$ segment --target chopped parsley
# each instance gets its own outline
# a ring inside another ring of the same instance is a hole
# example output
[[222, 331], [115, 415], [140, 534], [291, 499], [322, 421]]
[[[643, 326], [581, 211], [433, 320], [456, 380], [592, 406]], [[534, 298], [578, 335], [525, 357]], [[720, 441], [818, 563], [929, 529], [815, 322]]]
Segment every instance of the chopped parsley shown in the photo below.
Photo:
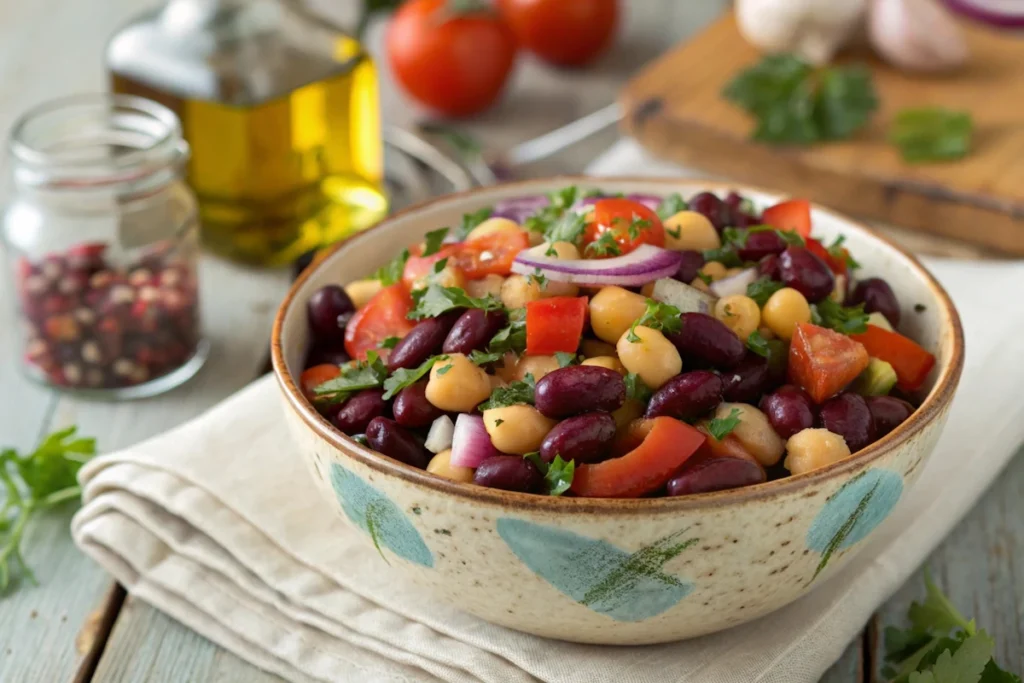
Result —
[[545, 256], [552, 257], [557, 257], [559, 252], [554, 248], [553, 243], [549, 243], [545, 252]]
[[546, 492], [550, 495], [559, 496], [569, 489], [573, 481], [575, 466], [573, 459], [567, 462], [563, 460], [560, 455], [556, 455], [554, 460], [550, 464], [544, 461], [536, 451], [524, 455], [523, 457], [533, 463], [544, 476]]
[[846, 334], [859, 334], [866, 331], [868, 322], [868, 315], [864, 310], [864, 304], [850, 307], [845, 307], [829, 299], [825, 299], [812, 306], [812, 323], [816, 313], [818, 320], [815, 324]]
[[480, 411], [521, 404], [534, 404], [535, 382], [533, 374], [527, 373], [522, 381], [515, 381], [504, 387], [496, 387], [488, 400], [478, 406]]
[[705, 285], [710, 285], [713, 281], [711, 275], [701, 271], [697, 271], [697, 279], [701, 280]]
[[636, 326], [643, 326], [667, 333], [675, 333], [680, 331], [682, 326], [681, 311], [674, 306], [651, 299], [646, 299], [647, 307], [643, 315], [632, 324], [626, 339], [633, 344], [642, 340], [635, 332]]
[[556, 222], [566, 214], [567, 210], [574, 205], [579, 195], [577, 186], [568, 186], [548, 194], [549, 204], [537, 211], [534, 215], [527, 218], [525, 222], [525, 227], [530, 230], [548, 235]]
[[849, 250], [842, 246], [845, 241], [845, 235], [839, 235], [833, 243], [827, 249], [828, 253], [835, 259], [846, 263], [848, 270], [854, 270], [861, 267], [859, 263], [853, 258]]
[[449, 364], [439, 368], [437, 372], [437, 376], [441, 376], [445, 374], [450, 371], [453, 366], [450, 362]]
[[[679, 193], [673, 193], [662, 199], [656, 210], [656, 212], [660, 219], [664, 220], [682, 211], [688, 210], [688, 204]], [[672, 235], [678, 239], [679, 234]]]
[[735, 429], [739, 425], [741, 412], [738, 408], [733, 408], [727, 417], [712, 419], [708, 424], [708, 431], [716, 440], [721, 441]]
[[595, 240], [586, 246], [585, 253], [597, 256], [617, 256], [622, 254], [621, 249], [616, 240], [615, 235], [612, 230], [606, 230]]
[[534, 269], [534, 273], [528, 276], [528, 280], [536, 283], [541, 290], [545, 290], [548, 279], [543, 273], [539, 267]]
[[783, 283], [772, 279], [767, 276], [762, 276], [747, 286], [746, 295], [755, 301], [759, 307], [763, 307], [769, 298], [775, 293], [785, 287]]
[[410, 254], [408, 249], [404, 249], [401, 253], [390, 262], [377, 270], [371, 277], [380, 281], [383, 286], [389, 286], [401, 281], [404, 268]]
[[546, 241], [553, 244], [555, 242], [564, 241], [576, 244], [586, 229], [586, 220], [584, 215], [576, 212], [568, 212], [553, 222], [544, 233]]
[[652, 397], [652, 391], [640, 378], [636, 373], [628, 373], [624, 378], [627, 399], [635, 400], [645, 404]]
[[768, 345], [768, 341], [762, 336], [759, 330], [754, 330], [748, 337], [746, 343], [747, 348], [754, 353], [764, 358], [768, 358], [770, 353], [770, 349]]
[[681, 237], [681, 226], [674, 229], [665, 226], [664, 228], [666, 233], [673, 237], [673, 238], [678, 239]]
[[451, 310], [463, 308], [475, 308], [487, 311], [502, 309], [502, 303], [492, 295], [481, 298], [469, 297], [464, 290], [458, 287], [446, 287], [433, 283], [424, 288], [412, 291], [413, 308], [407, 315], [408, 319], [416, 320], [436, 317]]
[[639, 238], [642, 231], [650, 229], [652, 223], [649, 219], [644, 219], [634, 216], [627, 228], [627, 233], [631, 241], [635, 241]]
[[557, 351], [554, 355], [560, 368], [565, 368], [576, 363], [577, 358], [576, 354], [567, 352]]
[[353, 393], [361, 390], [380, 387], [387, 376], [387, 367], [376, 351], [368, 351], [366, 360], [342, 367], [341, 374], [337, 377], [322, 383], [314, 388], [314, 393], [318, 402], [338, 403], [344, 401]]
[[377, 347], [383, 349], [393, 349], [397, 345], [400, 340], [400, 338], [396, 336], [391, 336], [382, 340], [378, 343]]
[[[509, 315], [510, 320], [509, 325], [497, 332], [491, 340], [488, 346], [488, 352], [499, 353], [510, 352], [521, 354], [526, 349], [526, 336], [525, 321], [514, 317], [515, 311], [511, 311]], [[523, 309], [515, 309], [518, 311]]]
[[479, 366], [498, 361], [503, 354], [499, 352], [485, 352], [478, 350], [473, 350], [468, 357], [470, 361]]
[[[390, 399], [403, 389], [415, 383], [427, 375], [436, 362], [440, 360], [447, 360], [448, 356], [435, 356], [428, 359], [419, 366], [412, 369], [401, 368], [394, 371], [391, 376], [384, 380], [383, 385], [385, 392], [383, 398], [386, 400]], [[443, 374], [440, 370], [438, 374]]]
[[743, 265], [743, 261], [739, 256], [735, 245], [731, 244], [724, 244], [721, 248], [704, 250], [703, 255], [706, 262], [716, 261], [728, 268], [733, 267], [739, 267]]
[[424, 239], [424, 247], [421, 256], [427, 257], [437, 253], [440, 249], [443, 242], [449, 231], [449, 228], [445, 227], [427, 233]]
[[455, 233], [456, 237], [460, 241], [464, 240], [471, 231], [486, 220], [490, 218], [493, 213], [493, 207], [484, 207], [474, 212], [463, 215], [460, 226]]
[[890, 127], [888, 136], [889, 142], [898, 147], [904, 161], [911, 163], [942, 161], [958, 159], [969, 153], [973, 129], [973, 123], [970, 113], [965, 111], [955, 111], [939, 107], [906, 108], [897, 113]]
[[746, 246], [749, 236], [756, 233], [773, 232], [777, 234], [784, 244], [798, 246], [805, 246], [805, 240], [793, 230], [783, 230], [767, 225], [758, 225], [747, 228], [726, 228], [722, 234], [722, 240], [724, 244], [730, 244], [740, 247]]
[[494, 420], [494, 427], [498, 427], [505, 422], [503, 419], [498, 418]]

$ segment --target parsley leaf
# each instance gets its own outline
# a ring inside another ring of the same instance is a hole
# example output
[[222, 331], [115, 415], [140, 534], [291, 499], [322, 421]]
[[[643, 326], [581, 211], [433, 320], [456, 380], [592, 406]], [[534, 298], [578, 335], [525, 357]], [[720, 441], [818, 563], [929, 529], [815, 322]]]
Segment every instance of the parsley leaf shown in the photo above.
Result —
[[463, 215], [460, 226], [454, 233], [458, 241], [464, 240], [471, 231], [486, 220], [490, 218], [493, 212], [493, 207], [484, 207], [474, 212]]
[[759, 330], [754, 330], [748, 337], [746, 343], [747, 348], [754, 353], [764, 358], [768, 358], [770, 354], [770, 349], [767, 341], [761, 334]]
[[367, 360], [357, 362], [351, 365], [342, 367], [341, 374], [335, 378], [322, 383], [314, 388], [314, 393], [318, 402], [324, 401], [333, 403], [344, 401], [354, 392], [366, 389], [380, 387], [387, 376], [387, 367], [375, 351], [367, 351]]
[[575, 244], [584, 232], [586, 228], [586, 220], [584, 215], [576, 212], [568, 212], [552, 223], [544, 233], [546, 242], [551, 243], [562, 241], [570, 242]]
[[622, 254], [621, 249], [616, 240], [615, 235], [610, 229], [600, 234], [598, 238], [586, 246], [585, 251], [586, 254], [591, 254], [595, 256], [617, 256]]
[[739, 409], [733, 408], [727, 417], [712, 419], [708, 424], [708, 431], [716, 440], [721, 441], [739, 425], [741, 412]]
[[[576, 186], [568, 186], [548, 194], [549, 204], [539, 210], [532, 216], [527, 218], [524, 226], [531, 231], [548, 234], [555, 222], [563, 216], [566, 212], [576, 201], [579, 194]], [[548, 241], [557, 241], [550, 238]]]
[[681, 236], [681, 226], [674, 229], [664, 225], [665, 232], [674, 238], [678, 240]]
[[722, 263], [726, 268], [743, 266], [743, 262], [740, 258], [734, 244], [723, 244], [721, 248], [704, 250], [703, 255], [706, 262], [715, 261]]
[[481, 410], [486, 410], [520, 404], [534, 404], [535, 381], [532, 374], [527, 373], [522, 381], [515, 381], [504, 387], [496, 387], [488, 400], [477, 407]]
[[916, 163], [951, 160], [961, 158], [969, 152], [973, 129], [971, 114], [965, 111], [954, 111], [938, 107], [926, 108], [903, 109], [897, 113], [889, 129], [888, 138], [891, 143], [898, 147], [905, 162]]
[[386, 349], [393, 349], [397, 345], [400, 340], [400, 338], [396, 336], [389, 336], [382, 340], [378, 343], [377, 348]]
[[576, 354], [567, 352], [558, 351], [554, 353], [560, 369], [575, 364], [577, 359]]
[[688, 210], [688, 204], [679, 193], [673, 193], [662, 199], [657, 208], [656, 212], [660, 219], [664, 220], [682, 211]]
[[642, 231], [649, 229], [652, 225], [652, 221], [634, 216], [627, 228], [627, 233], [631, 241], [635, 241], [639, 238]]
[[573, 480], [575, 469], [575, 464], [573, 460], [567, 462], [563, 460], [560, 455], [556, 455], [554, 460], [549, 464], [540, 457], [539, 452], [531, 452], [522, 456], [535, 465], [544, 477], [545, 487], [548, 495], [559, 496], [569, 489]]
[[395, 284], [401, 280], [405, 265], [410, 255], [408, 249], [404, 249], [397, 257], [387, 264], [378, 269], [371, 277], [380, 281], [383, 286], [389, 286]]
[[526, 336], [525, 321], [512, 319], [512, 313], [510, 312], [510, 324], [497, 332], [491, 340], [488, 346], [488, 352], [500, 353], [511, 352], [519, 354], [525, 351], [526, 343]]
[[812, 306], [812, 322], [815, 312], [821, 322], [814, 323], [845, 334], [859, 334], [865, 332], [868, 321], [868, 315], [864, 311], [864, 304], [850, 307], [845, 307], [827, 298]]
[[680, 331], [682, 326], [681, 311], [675, 306], [648, 298], [646, 302], [646, 310], [640, 318], [634, 321], [629, 330], [627, 340], [632, 343], [640, 342], [641, 338], [635, 333], [636, 326], [643, 326], [666, 333], [676, 333]]
[[645, 404], [649, 401], [652, 395], [652, 391], [636, 373], [628, 373], [624, 378], [627, 399], [635, 400]]
[[449, 228], [445, 227], [427, 233], [424, 239], [424, 247], [421, 256], [427, 257], [437, 253], [440, 249], [443, 242], [449, 231]]
[[840, 261], [845, 261], [848, 270], [853, 270], [862, 267], [853, 257], [848, 250], [842, 246], [845, 241], [845, 235], [839, 235], [833, 243], [827, 249], [828, 253], [834, 258]]
[[470, 361], [479, 366], [500, 360], [503, 354], [499, 352], [485, 352], [478, 350], [473, 350], [468, 357]]
[[502, 309], [502, 303], [492, 295], [481, 298], [469, 297], [464, 290], [458, 287], [446, 287], [433, 283], [424, 288], [412, 291], [413, 309], [407, 314], [407, 318], [415, 320], [436, 317], [450, 310], [462, 308], [475, 308], [487, 311]]
[[441, 360], [445, 360], [449, 357], [447, 355], [430, 357], [416, 368], [410, 369], [401, 368], [394, 371], [391, 376], [384, 380], [383, 385], [385, 392], [383, 396], [383, 400], [388, 400], [399, 393], [403, 389], [414, 384], [428, 374], [437, 361]]
[[559, 252], [554, 248], [553, 243], [548, 243], [547, 248], [545, 251], [544, 255], [550, 257], [557, 257]]
[[769, 225], [758, 225], [745, 228], [726, 228], [722, 233], [722, 238], [723, 244], [730, 244], [742, 248], [746, 245], [750, 235], [758, 233], [769, 232], [775, 232], [786, 245], [805, 246], [805, 240], [793, 230], [781, 230]]
[[437, 375], [441, 376], [445, 374], [450, 371], [453, 366], [450, 362], [442, 367], [438, 368]]
[[774, 280], [767, 276], [762, 276], [747, 286], [746, 295], [755, 301], [759, 307], [763, 307], [769, 298], [776, 292], [784, 288], [786, 286], [781, 282]]
[[828, 67], [817, 69], [792, 54], [768, 55], [757, 64], [739, 73], [723, 90], [723, 96], [752, 115], [757, 122], [751, 137], [755, 140], [776, 144], [806, 144], [847, 138], [864, 125], [879, 105], [869, 70], [859, 66]]
[[539, 267], [534, 269], [534, 273], [527, 277], [528, 281], [531, 281], [537, 283], [538, 287], [542, 290], [545, 290], [548, 278], [544, 275], [542, 270]]

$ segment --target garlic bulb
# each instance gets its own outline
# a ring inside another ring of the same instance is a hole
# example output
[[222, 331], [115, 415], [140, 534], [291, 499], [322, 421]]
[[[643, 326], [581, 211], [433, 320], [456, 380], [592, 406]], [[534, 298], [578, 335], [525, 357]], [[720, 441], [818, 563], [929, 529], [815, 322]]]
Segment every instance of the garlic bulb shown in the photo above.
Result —
[[908, 70], [925, 71], [938, 71], [955, 67], [964, 63], [968, 56], [967, 45], [959, 27], [951, 15], [934, 0], [873, 0], [869, 12], [868, 32], [871, 44], [880, 55], [897, 67]]
[[829, 62], [839, 48], [843, 46], [861, 24], [867, 11], [867, 0], [736, 0], [736, 16], [740, 32], [748, 41], [761, 50], [768, 53], [793, 52], [812, 64], [819, 65]]

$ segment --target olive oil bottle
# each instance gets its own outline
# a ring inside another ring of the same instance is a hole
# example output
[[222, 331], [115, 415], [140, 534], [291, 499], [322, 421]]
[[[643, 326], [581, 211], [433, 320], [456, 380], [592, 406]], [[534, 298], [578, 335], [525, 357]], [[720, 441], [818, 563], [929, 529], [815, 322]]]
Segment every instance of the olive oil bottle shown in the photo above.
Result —
[[177, 113], [192, 151], [186, 176], [198, 196], [204, 243], [215, 252], [245, 263], [273, 266], [287, 264], [306, 251], [334, 242], [383, 218], [388, 207], [383, 185], [383, 153], [375, 66], [358, 41], [308, 13], [292, 0], [174, 0], [122, 28], [110, 41], [106, 54], [114, 91], [155, 99]]

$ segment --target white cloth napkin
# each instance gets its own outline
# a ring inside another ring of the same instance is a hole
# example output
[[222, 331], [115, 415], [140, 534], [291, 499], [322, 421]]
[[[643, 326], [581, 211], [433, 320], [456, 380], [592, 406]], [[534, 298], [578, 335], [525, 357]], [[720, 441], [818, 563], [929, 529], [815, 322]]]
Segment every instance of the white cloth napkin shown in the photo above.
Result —
[[[758, 621], [725, 632], [675, 644], [630, 648], [597, 647], [551, 641], [494, 626], [428, 599], [390, 571], [382, 571], [379, 559], [321, 498], [284, 427], [273, 378], [263, 378], [190, 423], [131, 448], [96, 459], [81, 471], [86, 503], [72, 523], [75, 541], [135, 594], [252, 663], [294, 681], [384, 681], [628, 683], [815, 683], [859, 632], [875, 608], [906, 580], [992, 481], [1024, 440], [1024, 403], [1017, 398], [1024, 381], [1024, 310], [1006, 301], [1024, 286], [1024, 265], [931, 260], [929, 265], [951, 293], [963, 316], [968, 349], [963, 379], [945, 434], [917, 484], [860, 555], [837, 576], [805, 598]], [[650, 161], [626, 142], [605, 156], [596, 169], [608, 173], [680, 173], [676, 169]]]

